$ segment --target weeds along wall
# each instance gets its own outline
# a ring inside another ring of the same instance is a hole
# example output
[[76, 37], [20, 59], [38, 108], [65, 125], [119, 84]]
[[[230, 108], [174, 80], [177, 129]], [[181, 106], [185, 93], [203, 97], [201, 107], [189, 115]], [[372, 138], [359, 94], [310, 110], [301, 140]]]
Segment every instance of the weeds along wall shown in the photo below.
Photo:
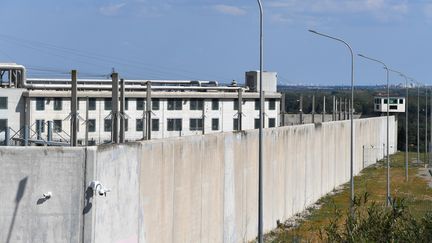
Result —
[[[258, 169], [258, 130], [186, 137], [95, 147], [70, 149], [58, 148], [0, 148], [0, 185], [2, 206], [0, 210], [0, 241], [5, 242], [10, 234], [11, 242], [27, 242], [31, 239], [38, 239], [42, 242], [96, 242], [147, 242], [248, 242], [257, 236]], [[264, 129], [264, 225], [266, 233], [275, 228], [277, 220], [283, 221], [306, 208], [328, 192], [349, 180], [350, 144], [350, 120], [324, 123]], [[371, 161], [383, 158], [383, 145], [386, 141], [386, 117], [374, 118], [355, 120], [355, 131], [354, 170], [356, 174], [363, 168], [364, 150]], [[395, 119], [390, 117], [390, 153], [395, 153], [397, 138], [397, 125]], [[86, 187], [94, 180], [100, 181], [104, 187], [111, 189], [105, 196], [96, 195]], [[52, 197], [39, 205], [36, 200], [46, 191], [52, 191]], [[25, 185], [32, 190], [19, 190], [23, 178], [29, 178]], [[362, 150], [363, 146], [373, 146], [380, 149]]]

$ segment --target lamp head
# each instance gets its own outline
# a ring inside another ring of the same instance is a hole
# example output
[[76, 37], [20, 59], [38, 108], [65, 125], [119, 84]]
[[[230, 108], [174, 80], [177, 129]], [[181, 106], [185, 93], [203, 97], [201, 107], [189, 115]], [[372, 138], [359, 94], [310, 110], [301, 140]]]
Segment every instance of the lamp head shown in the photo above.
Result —
[[314, 30], [309, 29], [308, 31], [315, 34], [319, 34]]

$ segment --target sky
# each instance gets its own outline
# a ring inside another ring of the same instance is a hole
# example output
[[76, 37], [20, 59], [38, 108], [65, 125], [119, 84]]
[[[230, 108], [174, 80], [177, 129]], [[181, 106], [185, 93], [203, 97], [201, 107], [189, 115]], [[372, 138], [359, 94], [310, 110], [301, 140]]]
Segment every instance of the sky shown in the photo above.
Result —
[[[240, 83], [244, 83], [244, 71], [259, 69], [259, 11], [257, 1], [252, 0], [44, 0], [2, 0], [0, 12], [0, 62], [14, 62], [27, 66], [30, 77], [67, 77], [69, 70], [77, 69], [80, 77], [106, 77], [114, 68], [122, 78], [216, 80], [222, 82], [230, 82], [235, 79]], [[391, 68], [400, 71], [424, 84], [430, 84], [430, 76], [432, 45], [432, 0], [262, 0], [264, 8], [264, 70], [278, 72], [279, 84], [284, 85], [302, 84], [307, 85], [350, 85], [350, 55], [346, 46], [339, 42], [310, 33], [308, 28], [343, 39], [351, 45], [354, 51], [382, 61]], [[359, 85], [385, 85], [385, 71], [381, 65], [355, 56], [355, 83]], [[391, 84], [401, 84], [405, 79], [395, 74], [390, 75]]]

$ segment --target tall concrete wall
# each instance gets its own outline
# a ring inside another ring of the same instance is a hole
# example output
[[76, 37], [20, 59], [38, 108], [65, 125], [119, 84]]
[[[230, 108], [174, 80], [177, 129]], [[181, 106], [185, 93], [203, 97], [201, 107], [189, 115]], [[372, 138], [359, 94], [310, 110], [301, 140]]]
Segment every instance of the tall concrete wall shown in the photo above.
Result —
[[[247, 132], [229, 133], [161, 140], [115, 146], [100, 147], [95, 150], [96, 178], [115, 189], [105, 197], [95, 197], [97, 209], [94, 213], [94, 242], [244, 242], [254, 239], [257, 233], [257, 196], [258, 134], [256, 130]], [[283, 221], [301, 211], [337, 186], [349, 181], [350, 141], [350, 124], [348, 120], [328, 123], [286, 127], [265, 130], [264, 165], [264, 227], [266, 232], [275, 228], [277, 220]], [[386, 137], [386, 118], [372, 118], [355, 121], [355, 139], [354, 170], [356, 174], [363, 168], [363, 145], [372, 146], [382, 146]], [[396, 145], [397, 125], [391, 116], [390, 129], [391, 153], [395, 152]], [[383, 157], [382, 150], [369, 151], [369, 157], [373, 157], [377, 160]]]
[[[0, 200], [3, 204], [0, 208], [0, 241], [13, 242], [238, 242], [245, 242], [253, 239], [257, 236], [258, 133], [255, 129], [244, 132], [215, 134], [202, 136], [196, 136], [85, 148], [0, 148]], [[283, 221], [301, 211], [337, 186], [349, 180], [349, 167], [350, 125], [349, 121], [334, 122], [265, 129], [264, 154], [264, 223], [265, 232], [275, 228], [277, 219]], [[355, 174], [362, 169], [363, 146], [382, 146], [386, 137], [386, 117], [355, 120]], [[94, 195], [87, 187], [92, 180], [97, 180], [112, 191], [105, 196]], [[390, 122], [392, 154], [396, 148], [397, 124], [392, 116]], [[369, 151], [368, 158], [375, 160], [384, 157], [381, 149]], [[38, 204], [40, 197], [47, 191], [52, 191], [52, 198]]]
[[[85, 156], [84, 149], [23, 147], [0, 147], [0, 242], [10, 243], [21, 242], [81, 242], [81, 236], [83, 228], [82, 221], [84, 190]], [[47, 200], [43, 200], [43, 194], [51, 191], [52, 197]]]

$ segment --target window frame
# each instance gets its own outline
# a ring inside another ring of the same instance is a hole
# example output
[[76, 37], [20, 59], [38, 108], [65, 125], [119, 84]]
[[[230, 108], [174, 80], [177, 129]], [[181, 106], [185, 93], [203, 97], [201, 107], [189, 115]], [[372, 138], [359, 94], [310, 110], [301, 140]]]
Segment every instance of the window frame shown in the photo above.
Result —
[[44, 111], [45, 109], [45, 98], [41, 97], [36, 97], [36, 111]]
[[[64, 99], [60, 98], [57, 97], [53, 99], [53, 110], [56, 111], [61, 111], [63, 108], [63, 100]], [[80, 101], [76, 102], [79, 103], [79, 102]], [[77, 108], [78, 110], [78, 105]]]
[[212, 118], [212, 131], [216, 131], [220, 130], [219, 127], [219, 118]]
[[[8, 97], [6, 96], [2, 97], [0, 97], [0, 110], [7, 110], [8, 108]], [[1, 101], [3, 100], [4, 102]]]
[[182, 131], [182, 119], [180, 118], [167, 118], [167, 131]]

